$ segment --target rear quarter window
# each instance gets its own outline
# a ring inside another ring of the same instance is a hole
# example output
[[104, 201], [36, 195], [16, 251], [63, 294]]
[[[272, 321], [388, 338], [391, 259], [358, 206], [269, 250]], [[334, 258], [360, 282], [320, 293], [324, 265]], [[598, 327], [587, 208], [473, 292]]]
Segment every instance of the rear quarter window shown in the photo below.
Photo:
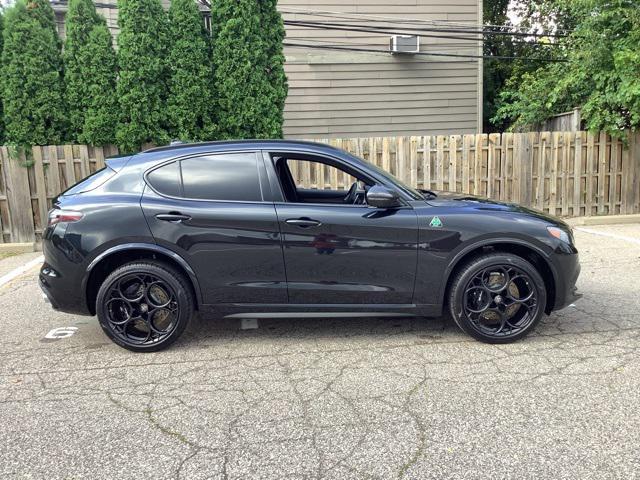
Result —
[[95, 189], [102, 185], [117, 173], [108, 167], [100, 169], [74, 185], [62, 193], [63, 196], [74, 195], [90, 191]]
[[174, 197], [178, 197], [182, 196], [182, 189], [180, 173], [180, 166], [179, 162], [173, 162], [151, 171], [147, 176], [147, 181], [155, 190], [161, 194]]
[[166, 196], [200, 200], [227, 201], [262, 201], [262, 194], [258, 166], [258, 158], [255, 152], [245, 153], [213, 154], [184, 159], [170, 163], [150, 171], [146, 177], [147, 181], [155, 191]]

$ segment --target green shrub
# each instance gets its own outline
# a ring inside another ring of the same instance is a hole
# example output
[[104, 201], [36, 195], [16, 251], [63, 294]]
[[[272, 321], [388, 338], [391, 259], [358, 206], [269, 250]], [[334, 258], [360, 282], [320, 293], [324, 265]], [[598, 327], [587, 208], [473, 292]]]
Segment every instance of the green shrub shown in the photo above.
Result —
[[118, 53], [119, 79], [117, 87], [117, 96], [119, 104], [119, 120], [116, 132], [117, 144], [125, 151], [135, 151], [143, 144], [149, 142], [162, 145], [168, 141], [166, 110], [165, 106], [168, 74], [167, 61], [168, 28], [167, 19], [159, 0], [118, 0], [120, 33], [118, 37]]
[[501, 105], [495, 117], [496, 121], [509, 120], [512, 129], [526, 129], [557, 114], [580, 106], [587, 130], [595, 131], [602, 130], [615, 137], [625, 138], [627, 129], [640, 129], [640, 18], [640, 9], [636, 3], [625, 0], [565, 0], [564, 2], [578, 21], [573, 31], [561, 44], [565, 52], [565, 62], [547, 64], [535, 71], [510, 80], [500, 95]]
[[4, 31], [4, 46], [2, 58], [2, 95], [4, 102], [5, 139], [8, 143], [22, 147], [60, 143], [64, 138], [64, 110], [60, 44], [53, 20], [53, 12], [48, 2], [40, 0], [35, 0], [27, 5], [22, 0], [6, 12]]

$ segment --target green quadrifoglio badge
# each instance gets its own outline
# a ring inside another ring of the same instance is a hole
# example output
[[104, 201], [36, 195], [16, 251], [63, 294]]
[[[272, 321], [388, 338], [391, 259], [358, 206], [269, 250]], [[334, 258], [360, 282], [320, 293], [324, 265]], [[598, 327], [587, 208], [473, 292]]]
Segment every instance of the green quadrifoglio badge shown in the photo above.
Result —
[[433, 217], [430, 223], [430, 227], [441, 227], [443, 226], [443, 222], [441, 220], [438, 216], [434, 216], [436, 217]]

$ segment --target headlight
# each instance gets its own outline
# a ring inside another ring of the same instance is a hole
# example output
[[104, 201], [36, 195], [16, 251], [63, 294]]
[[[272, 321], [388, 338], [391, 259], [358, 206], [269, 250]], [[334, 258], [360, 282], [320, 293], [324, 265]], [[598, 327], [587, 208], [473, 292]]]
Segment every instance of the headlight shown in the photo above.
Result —
[[556, 227], [549, 226], [547, 229], [550, 235], [570, 245], [574, 244], [573, 243], [572, 237], [571, 233], [563, 229]]

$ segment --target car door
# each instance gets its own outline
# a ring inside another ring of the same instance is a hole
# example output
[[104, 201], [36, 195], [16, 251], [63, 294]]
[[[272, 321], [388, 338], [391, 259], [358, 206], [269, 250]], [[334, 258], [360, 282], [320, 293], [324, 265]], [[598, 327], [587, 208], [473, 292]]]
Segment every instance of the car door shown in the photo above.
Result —
[[263, 201], [262, 189], [269, 188], [266, 178], [264, 163], [260, 155], [255, 152], [236, 152], [201, 155], [172, 161], [150, 171], [145, 176], [148, 185], [142, 198], [142, 208], [156, 242], [178, 253], [190, 264], [198, 277], [204, 303], [209, 304], [252, 303], [287, 303], [286, 282], [279, 229], [274, 203]]
[[[361, 204], [345, 204], [336, 200], [346, 197], [348, 185], [343, 191], [318, 189], [312, 194], [309, 185], [297, 184], [294, 192], [291, 185], [280, 181], [282, 175], [291, 175], [291, 169], [282, 167], [278, 162], [284, 154], [280, 152], [276, 155], [265, 155], [273, 190], [280, 189], [284, 201], [276, 201], [275, 205], [282, 233], [289, 299], [290, 304], [412, 304], [417, 260], [418, 225], [415, 211], [408, 205], [392, 209], [379, 209]], [[322, 168], [338, 168], [338, 172], [326, 172], [328, 176], [338, 176], [360, 180], [349, 176], [358, 173], [351, 170], [342, 170], [336, 159], [317, 157], [310, 161], [330, 161]]]

